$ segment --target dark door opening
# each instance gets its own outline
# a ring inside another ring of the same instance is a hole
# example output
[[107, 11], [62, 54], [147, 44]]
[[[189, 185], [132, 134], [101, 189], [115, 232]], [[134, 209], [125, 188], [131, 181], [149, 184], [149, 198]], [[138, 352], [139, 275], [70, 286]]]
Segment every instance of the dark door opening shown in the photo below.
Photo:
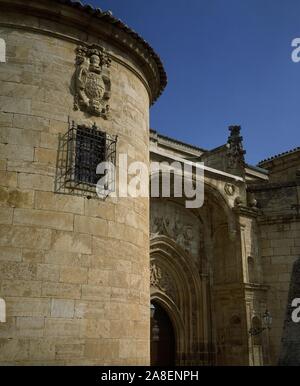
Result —
[[151, 366], [175, 366], [175, 338], [174, 329], [171, 321], [166, 311], [157, 303], [153, 302], [155, 309], [154, 316], [151, 320]]

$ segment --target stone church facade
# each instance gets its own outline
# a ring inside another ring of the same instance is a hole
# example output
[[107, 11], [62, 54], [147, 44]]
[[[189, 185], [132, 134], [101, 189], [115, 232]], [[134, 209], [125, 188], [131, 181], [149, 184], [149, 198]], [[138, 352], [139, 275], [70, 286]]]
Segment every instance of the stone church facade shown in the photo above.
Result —
[[[0, 308], [5, 310], [5, 318], [0, 318], [0, 364], [125, 365], [147, 365], [159, 360], [160, 342], [169, 342], [165, 356], [170, 358], [170, 365], [276, 365], [279, 358], [292, 269], [300, 253], [299, 190], [300, 148], [281, 154], [254, 166], [246, 164], [240, 126], [231, 126], [224, 145], [212, 150], [201, 149], [161, 135], [149, 128], [149, 107], [160, 95], [168, 81], [160, 59], [146, 41], [111, 14], [67, 0], [0, 0], [0, 37], [6, 44], [6, 62], [0, 64]], [[129, 161], [190, 162], [204, 162], [204, 205], [198, 209], [187, 209], [181, 198], [135, 198], [109, 197], [101, 199], [95, 195], [95, 166], [105, 160], [117, 163], [120, 153], [127, 154]], [[273, 317], [272, 326], [264, 326], [266, 311]], [[150, 313], [150, 303], [155, 311], [152, 319]]]

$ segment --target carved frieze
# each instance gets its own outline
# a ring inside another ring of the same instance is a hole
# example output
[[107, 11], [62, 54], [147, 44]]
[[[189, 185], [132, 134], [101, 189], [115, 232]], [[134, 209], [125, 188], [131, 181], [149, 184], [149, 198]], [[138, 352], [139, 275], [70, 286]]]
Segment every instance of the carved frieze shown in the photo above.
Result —
[[159, 235], [164, 235], [175, 241], [177, 245], [181, 247], [184, 251], [193, 256], [198, 257], [203, 243], [203, 235], [200, 227], [200, 223], [198, 219], [187, 213], [177, 206], [170, 203], [158, 203], [152, 206], [151, 215], [151, 237], [153, 238]]
[[89, 47], [83, 46], [78, 46], [76, 50], [75, 92], [74, 99], [74, 109], [83, 111], [93, 116], [101, 117], [107, 119], [109, 118], [109, 104], [108, 104], [111, 94], [111, 85], [109, 69], [111, 61], [103, 47], [93, 45]]

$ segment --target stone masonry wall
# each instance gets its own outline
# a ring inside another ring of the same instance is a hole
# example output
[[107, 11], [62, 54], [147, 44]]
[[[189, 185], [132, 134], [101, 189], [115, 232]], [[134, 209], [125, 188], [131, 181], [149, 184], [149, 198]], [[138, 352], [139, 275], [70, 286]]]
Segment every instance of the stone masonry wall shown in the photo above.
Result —
[[0, 364], [7, 364], [149, 364], [149, 211], [147, 199], [108, 199], [104, 201], [54, 193], [54, 182], [59, 133], [67, 133], [69, 120], [91, 125], [95, 122], [100, 129], [119, 136], [117, 152], [129, 154], [129, 160], [149, 162], [149, 95], [138, 74], [140, 70], [128, 55], [106, 42], [104, 46], [120, 60], [112, 61], [111, 72], [112, 87], [111, 120], [107, 121], [73, 111], [73, 97], [70, 87], [74, 69], [76, 44], [63, 37], [56, 37], [46, 33], [38, 33], [40, 29], [66, 34], [83, 42], [102, 43], [100, 38], [46, 19], [20, 14], [0, 11], [0, 35], [7, 43], [7, 62], [0, 65], [0, 295], [7, 303], [7, 323], [0, 323]]
[[264, 284], [269, 285], [268, 294], [268, 304], [269, 310], [273, 318], [272, 328], [269, 333], [271, 363], [277, 366], [279, 357], [281, 341], [283, 330], [283, 324], [287, 307], [288, 295], [290, 284], [292, 269], [294, 263], [300, 255], [300, 223], [299, 219], [294, 218], [288, 220], [280, 219], [260, 222], [260, 236], [263, 273], [264, 277]]

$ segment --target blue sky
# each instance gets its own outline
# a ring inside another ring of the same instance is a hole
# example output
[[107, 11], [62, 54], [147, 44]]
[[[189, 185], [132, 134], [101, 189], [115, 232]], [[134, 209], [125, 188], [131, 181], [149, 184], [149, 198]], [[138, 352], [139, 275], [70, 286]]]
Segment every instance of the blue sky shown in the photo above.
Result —
[[265, 158], [300, 145], [299, 134], [300, 102], [300, 63], [294, 63], [291, 59], [292, 48], [291, 43], [294, 38], [300, 37], [300, 0], [123, 0], [90, 0], [85, 2], [105, 10], [109, 10], [145, 38], [162, 58], [169, 80], [167, 88], [162, 96], [151, 109], [151, 127], [164, 134], [207, 149], [213, 148], [226, 142], [228, 134], [228, 125], [237, 124], [242, 126], [247, 161], [254, 164]]

